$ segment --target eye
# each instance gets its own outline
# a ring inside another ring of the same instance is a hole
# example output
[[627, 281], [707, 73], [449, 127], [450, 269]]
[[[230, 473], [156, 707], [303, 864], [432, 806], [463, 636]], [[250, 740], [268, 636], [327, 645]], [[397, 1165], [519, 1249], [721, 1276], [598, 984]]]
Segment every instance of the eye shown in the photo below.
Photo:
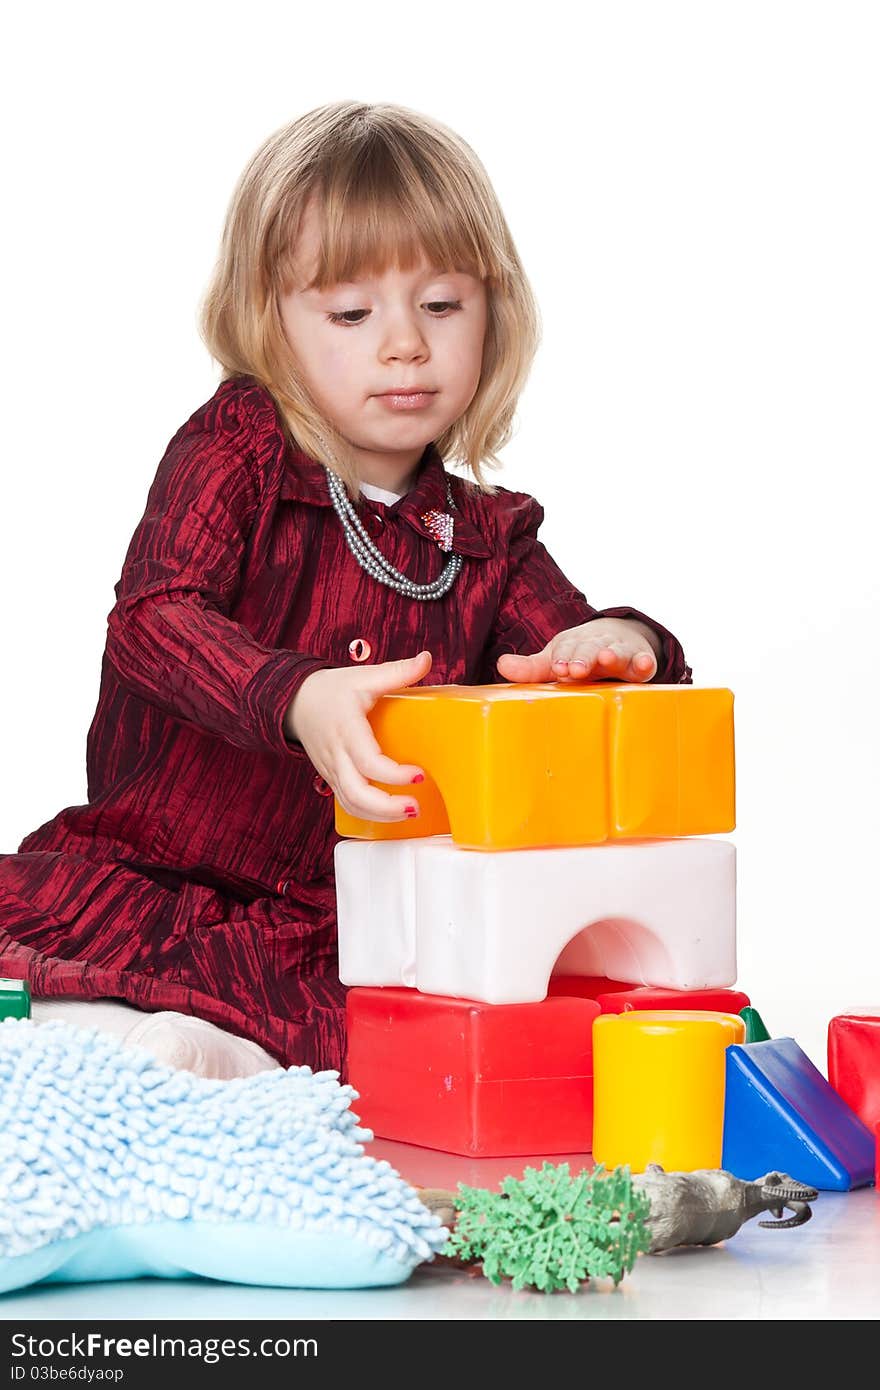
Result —
[[326, 316], [330, 322], [352, 325], [363, 320], [356, 320], [351, 315], [364, 314], [368, 312], [364, 310], [353, 310], [336, 313], [331, 312]]
[[[369, 310], [351, 310], [336, 313], [332, 312], [327, 315], [328, 321], [346, 326], [355, 326], [365, 320], [352, 316], [369, 314]], [[453, 311], [460, 310], [462, 306], [461, 301], [436, 301], [428, 302], [425, 307], [432, 311], [432, 317], [446, 317], [445, 313], [434, 312], [449, 310]]]

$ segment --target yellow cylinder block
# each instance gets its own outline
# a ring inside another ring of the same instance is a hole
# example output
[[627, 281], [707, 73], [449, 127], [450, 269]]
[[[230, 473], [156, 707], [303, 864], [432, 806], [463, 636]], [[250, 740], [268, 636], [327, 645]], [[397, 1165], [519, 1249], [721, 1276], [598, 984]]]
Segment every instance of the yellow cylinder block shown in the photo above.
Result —
[[627, 1163], [634, 1172], [643, 1172], [650, 1163], [659, 1163], [668, 1171], [689, 1171], [701, 1168], [717, 1168], [721, 1165], [724, 1105], [726, 1047], [745, 1040], [745, 1022], [737, 1015], [716, 1012], [663, 1010], [600, 1015], [593, 1023], [594, 1093], [593, 1159], [609, 1167]]

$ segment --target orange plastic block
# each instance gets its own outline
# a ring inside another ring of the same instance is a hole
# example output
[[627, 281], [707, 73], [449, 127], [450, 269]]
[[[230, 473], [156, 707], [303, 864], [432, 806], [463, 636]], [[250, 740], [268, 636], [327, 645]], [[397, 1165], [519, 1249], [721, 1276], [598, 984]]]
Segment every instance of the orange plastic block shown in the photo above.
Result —
[[532, 1003], [497, 1005], [424, 993], [403, 987], [352, 987], [347, 996], [348, 1066], [350, 1083], [359, 1094], [352, 1109], [376, 1136], [461, 1155], [489, 1157], [590, 1152], [593, 1100], [592, 1026], [600, 1011], [595, 1001], [577, 997], [547, 999]]
[[[344, 837], [377, 840], [449, 835], [459, 847], [483, 850], [586, 845], [616, 839], [677, 837], [728, 832], [735, 827], [733, 695], [729, 689], [603, 682], [578, 686], [557, 683], [413, 687], [380, 697], [367, 716], [382, 752], [400, 762], [416, 763], [427, 777], [414, 794], [421, 816], [407, 822], [373, 822], [352, 816], [336, 801], [335, 830]], [[375, 783], [398, 796], [401, 786]]]

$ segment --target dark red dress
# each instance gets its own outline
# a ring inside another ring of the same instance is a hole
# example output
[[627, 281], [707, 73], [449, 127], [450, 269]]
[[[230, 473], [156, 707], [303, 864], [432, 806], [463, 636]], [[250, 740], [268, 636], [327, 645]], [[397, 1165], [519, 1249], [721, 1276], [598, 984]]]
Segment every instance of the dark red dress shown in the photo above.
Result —
[[[262, 1045], [283, 1063], [345, 1070], [344, 987], [338, 980], [333, 866], [334, 800], [302, 747], [285, 739], [281, 718], [303, 679], [318, 668], [393, 660], [430, 649], [434, 663], [424, 684], [498, 682], [495, 662], [502, 652], [534, 653], [558, 632], [600, 615], [640, 618], [663, 636], [663, 650], [655, 682], [689, 683], [692, 677], [677, 639], [654, 620], [630, 607], [595, 610], [559, 569], [536, 535], [544, 510], [530, 495], [501, 488], [494, 499], [450, 472], [456, 505], [453, 548], [466, 562], [452, 590], [438, 601], [414, 601], [373, 580], [352, 557], [329, 495], [324, 467], [285, 441], [272, 395], [249, 376], [226, 379], [170, 440], [129, 547], [110, 614], [97, 708], [87, 737], [87, 804], [67, 808], [22, 840], [17, 853], [0, 855], [0, 975], [28, 978], [34, 996], [117, 997], [145, 1010], [174, 1009], [200, 1016]], [[430, 444], [411, 490], [392, 506], [361, 498], [363, 523], [391, 562], [420, 583], [436, 578], [447, 561], [421, 515], [446, 508], [444, 461]]]

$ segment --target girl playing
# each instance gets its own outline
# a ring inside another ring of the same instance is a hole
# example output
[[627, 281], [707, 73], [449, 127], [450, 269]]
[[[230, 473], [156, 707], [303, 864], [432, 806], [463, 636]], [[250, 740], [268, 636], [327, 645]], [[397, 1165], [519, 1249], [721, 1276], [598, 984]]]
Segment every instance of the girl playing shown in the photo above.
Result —
[[[202, 336], [223, 374], [216, 392], [176, 431], [162, 459], [125, 559], [108, 625], [98, 702], [87, 740], [88, 802], [60, 812], [0, 859], [0, 974], [30, 980], [36, 1019], [65, 1009], [204, 1074], [223, 1076], [294, 1063], [345, 1071], [345, 988], [337, 978], [333, 795], [354, 815], [376, 821], [417, 817], [420, 768], [384, 756], [366, 716], [380, 695], [414, 684], [615, 680], [688, 683], [692, 675], [673, 633], [632, 607], [594, 609], [536, 538], [544, 510], [532, 496], [489, 483], [538, 344], [538, 318], [530, 287], [486, 173], [468, 144], [441, 124], [400, 106], [343, 101], [311, 111], [269, 137], [245, 168], [229, 207], [219, 258], [202, 307]], [[467, 465], [474, 482], [446, 471], [447, 457]]]

